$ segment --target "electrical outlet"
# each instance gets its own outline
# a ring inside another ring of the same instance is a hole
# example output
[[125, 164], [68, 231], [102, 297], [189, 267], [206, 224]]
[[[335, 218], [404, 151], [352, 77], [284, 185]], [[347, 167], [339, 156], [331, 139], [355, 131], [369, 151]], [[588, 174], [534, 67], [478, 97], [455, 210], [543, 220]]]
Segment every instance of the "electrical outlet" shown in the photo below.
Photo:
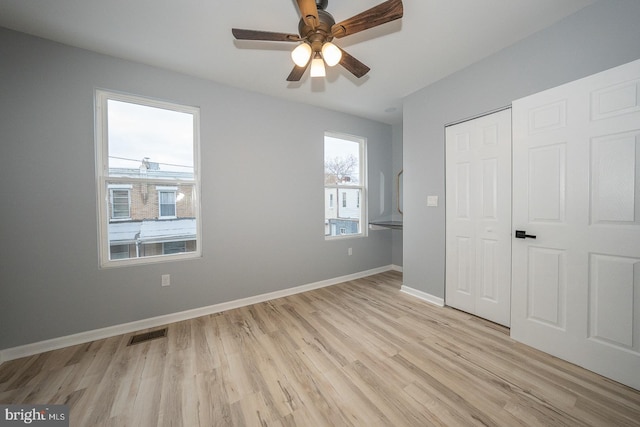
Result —
[[348, 255], [351, 256], [352, 254], [352, 248], [348, 248]]
[[161, 277], [161, 286], [165, 287], [166, 286], [170, 286], [170, 274], [163, 274]]

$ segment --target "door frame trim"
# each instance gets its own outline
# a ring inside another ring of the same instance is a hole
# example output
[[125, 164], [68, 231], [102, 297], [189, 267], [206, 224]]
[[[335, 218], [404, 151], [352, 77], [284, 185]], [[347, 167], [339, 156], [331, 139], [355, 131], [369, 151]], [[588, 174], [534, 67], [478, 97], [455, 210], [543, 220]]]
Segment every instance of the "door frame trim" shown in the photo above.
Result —
[[501, 107], [482, 113], [463, 119], [448, 123], [444, 125], [445, 128], [456, 125], [479, 118], [503, 111], [512, 108], [512, 104], [511, 104]]

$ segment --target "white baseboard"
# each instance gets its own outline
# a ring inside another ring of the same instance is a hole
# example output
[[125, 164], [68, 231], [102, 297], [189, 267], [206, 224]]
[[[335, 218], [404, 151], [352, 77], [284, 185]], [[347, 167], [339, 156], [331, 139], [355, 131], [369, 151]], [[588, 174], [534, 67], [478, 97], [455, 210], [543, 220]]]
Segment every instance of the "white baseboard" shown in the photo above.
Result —
[[392, 264], [390, 267], [390, 269], [394, 271], [403, 272], [403, 267], [398, 265]]
[[403, 285], [401, 287], [401, 291], [408, 294], [440, 307], [444, 307], [444, 299], [440, 298], [419, 290]]
[[93, 330], [33, 343], [11, 348], [0, 350], [0, 363], [49, 351], [102, 339], [177, 322], [246, 306], [333, 285], [377, 274], [394, 269], [391, 265], [304, 285], [213, 305], [155, 317]]

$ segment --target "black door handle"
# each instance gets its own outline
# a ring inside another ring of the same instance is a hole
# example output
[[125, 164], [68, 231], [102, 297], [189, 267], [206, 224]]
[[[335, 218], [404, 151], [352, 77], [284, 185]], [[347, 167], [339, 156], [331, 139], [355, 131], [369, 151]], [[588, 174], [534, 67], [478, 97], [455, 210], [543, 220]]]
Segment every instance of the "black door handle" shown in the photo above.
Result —
[[531, 238], [536, 239], [536, 235], [530, 235], [526, 234], [526, 231], [522, 230], [516, 230], [515, 233], [515, 237], [520, 239]]

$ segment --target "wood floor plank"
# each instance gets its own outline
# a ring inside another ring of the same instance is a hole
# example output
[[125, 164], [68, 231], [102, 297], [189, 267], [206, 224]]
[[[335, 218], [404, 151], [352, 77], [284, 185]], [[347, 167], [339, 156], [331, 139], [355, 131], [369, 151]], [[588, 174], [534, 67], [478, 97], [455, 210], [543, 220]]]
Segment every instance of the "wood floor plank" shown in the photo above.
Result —
[[344, 411], [353, 426], [388, 426], [393, 424], [377, 404], [368, 397], [366, 392], [361, 389], [345, 375], [342, 370], [332, 370], [321, 373], [331, 385], [337, 396], [346, 408]]
[[0, 403], [60, 403], [70, 405], [70, 426], [417, 426], [640, 426], [640, 392], [509, 339], [509, 329], [450, 308], [433, 306], [401, 292], [402, 274], [388, 272], [262, 303], [170, 324], [167, 337], [130, 346], [126, 345], [132, 333], [15, 360], [0, 365]]
[[140, 425], [157, 426], [160, 409], [162, 378], [162, 374], [152, 376], [142, 377], [138, 388], [138, 392], [132, 403], [132, 408], [130, 408], [132, 425], [136, 426]]
[[404, 402], [394, 388], [389, 386], [390, 381], [387, 379], [383, 379], [370, 369], [359, 361], [355, 362], [344, 368], [343, 372], [355, 386], [363, 392], [365, 396], [375, 404], [384, 414], [390, 421], [392, 425], [426, 425], [426, 417], [414, 410], [411, 405]]

